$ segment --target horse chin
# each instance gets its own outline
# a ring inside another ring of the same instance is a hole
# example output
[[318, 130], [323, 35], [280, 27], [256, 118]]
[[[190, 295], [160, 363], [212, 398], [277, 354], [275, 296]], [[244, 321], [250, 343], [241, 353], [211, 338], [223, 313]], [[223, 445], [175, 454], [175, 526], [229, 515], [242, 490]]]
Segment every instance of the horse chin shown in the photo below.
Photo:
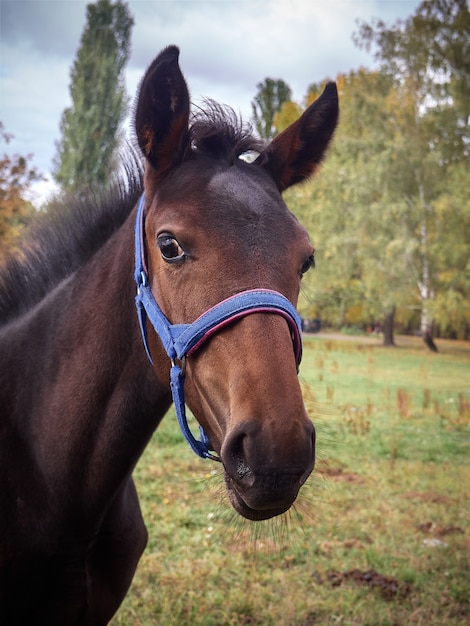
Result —
[[263, 521], [281, 515], [291, 508], [292, 503], [282, 507], [267, 508], [259, 509], [254, 509], [250, 507], [236, 489], [231, 480], [226, 478], [226, 486], [229, 499], [232, 506], [237, 513], [243, 517], [251, 521]]

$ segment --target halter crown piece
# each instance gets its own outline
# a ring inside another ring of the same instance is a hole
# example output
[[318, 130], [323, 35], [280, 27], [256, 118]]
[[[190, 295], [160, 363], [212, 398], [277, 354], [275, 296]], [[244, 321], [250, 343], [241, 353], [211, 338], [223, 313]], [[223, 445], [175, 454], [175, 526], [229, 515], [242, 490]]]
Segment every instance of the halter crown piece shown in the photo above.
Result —
[[[299, 366], [302, 355], [301, 320], [295, 308], [290, 301], [278, 292], [264, 289], [249, 290], [238, 293], [212, 307], [190, 324], [171, 324], [161, 310], [154, 297], [149, 284], [145, 254], [144, 231], [145, 214], [144, 209], [145, 199], [143, 194], [139, 202], [135, 230], [135, 279], [137, 286], [136, 305], [143, 341], [149, 360], [153, 363], [147, 339], [147, 319], [149, 320], [160, 339], [171, 362], [170, 385], [178, 422], [181, 430], [191, 448], [198, 456], [220, 461], [219, 457], [212, 453], [208, 437], [200, 425], [200, 440], [196, 439], [189, 428], [186, 416], [184, 394], [185, 364], [188, 357], [201, 347], [208, 338], [229, 324], [247, 315], [254, 313], [274, 313], [282, 316], [287, 322], [290, 329], [297, 366]], [[181, 367], [175, 360], [181, 361]]]

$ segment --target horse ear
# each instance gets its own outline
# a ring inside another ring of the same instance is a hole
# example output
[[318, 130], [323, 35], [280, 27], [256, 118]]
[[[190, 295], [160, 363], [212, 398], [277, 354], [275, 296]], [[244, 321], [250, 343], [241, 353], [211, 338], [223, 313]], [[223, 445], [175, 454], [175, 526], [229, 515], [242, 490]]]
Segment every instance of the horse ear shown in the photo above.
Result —
[[306, 109], [299, 119], [272, 140], [265, 150], [258, 157], [255, 162], [265, 168], [274, 179], [281, 192], [294, 184], [302, 182], [312, 175], [321, 161], [332, 137], [337, 124], [339, 112], [337, 91], [335, 83], [328, 83], [320, 97]]
[[190, 148], [190, 142], [188, 126], [190, 107], [189, 91], [178, 64], [179, 50], [176, 46], [169, 46], [158, 55], [148, 69], [141, 83], [136, 109], [135, 124], [136, 132], [139, 145], [147, 161], [152, 167], [158, 178], [164, 177], [170, 170], [184, 160]]

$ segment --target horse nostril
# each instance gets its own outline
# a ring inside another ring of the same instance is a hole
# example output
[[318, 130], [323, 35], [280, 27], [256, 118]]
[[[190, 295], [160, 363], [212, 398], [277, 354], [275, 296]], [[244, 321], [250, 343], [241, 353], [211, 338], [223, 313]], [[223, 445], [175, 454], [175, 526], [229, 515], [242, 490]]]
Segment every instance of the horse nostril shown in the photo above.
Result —
[[250, 477], [254, 476], [248, 460], [250, 453], [246, 448], [249, 444], [249, 440], [253, 433], [247, 433], [243, 425], [235, 428], [228, 436], [222, 445], [221, 454], [222, 461], [226, 470], [231, 477], [239, 482], [248, 482]]
[[241, 480], [247, 476], [247, 475], [252, 474], [252, 471], [248, 465], [241, 460], [238, 460], [237, 471], [237, 477]]
[[[251, 485], [263, 475], [276, 474], [290, 476], [289, 480], [295, 482], [296, 475], [301, 485], [311, 472], [315, 461], [315, 430], [313, 425], [310, 421], [306, 424], [303, 433], [289, 440], [289, 437], [280, 447], [277, 441], [271, 445], [260, 425], [255, 422], [247, 421], [235, 427], [227, 437], [222, 446], [221, 457], [225, 469], [232, 479], [246, 487]], [[296, 438], [296, 444], [291, 440]]]

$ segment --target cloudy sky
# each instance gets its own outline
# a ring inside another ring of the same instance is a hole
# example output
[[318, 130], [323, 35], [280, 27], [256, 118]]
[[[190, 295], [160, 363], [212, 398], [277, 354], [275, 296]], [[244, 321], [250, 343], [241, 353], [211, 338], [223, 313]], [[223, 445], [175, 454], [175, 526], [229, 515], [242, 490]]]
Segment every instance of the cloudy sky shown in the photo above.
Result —
[[[371, 55], [354, 47], [351, 34], [357, 30], [357, 20], [380, 18], [389, 24], [412, 15], [420, 0], [127, 0], [135, 22], [132, 34], [132, 54], [125, 73], [128, 94], [133, 97], [142, 74], [156, 54], [168, 44], [177, 44], [181, 49], [180, 63], [189, 85], [193, 102], [197, 103], [205, 96], [230, 105], [245, 117], [250, 117], [252, 100], [258, 83], [267, 77], [283, 79], [293, 90], [294, 99], [301, 101], [309, 85], [362, 66], [373, 67]], [[0, 150], [22, 154], [34, 153], [33, 163], [49, 178], [56, 149], [55, 142], [60, 138], [59, 125], [62, 112], [70, 104], [69, 87], [71, 69], [85, 24], [87, 0], [0, 0], [0, 118], [7, 132], [14, 135], [14, 139]]]

